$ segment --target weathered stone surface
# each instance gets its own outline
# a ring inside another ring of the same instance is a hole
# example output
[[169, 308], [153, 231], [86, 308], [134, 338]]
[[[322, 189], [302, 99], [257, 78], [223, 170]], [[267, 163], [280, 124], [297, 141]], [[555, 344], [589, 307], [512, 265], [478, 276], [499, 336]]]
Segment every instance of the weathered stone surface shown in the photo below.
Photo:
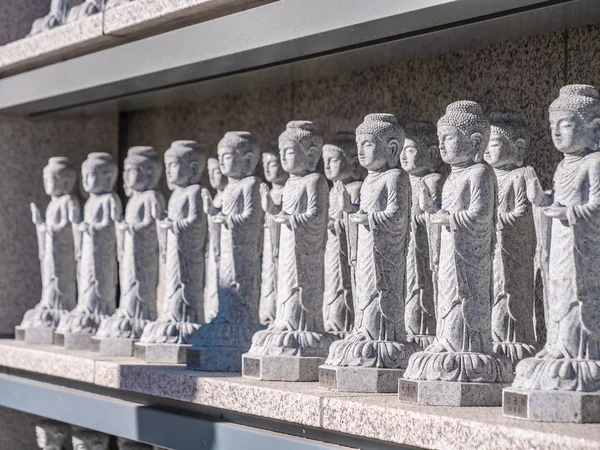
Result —
[[600, 393], [596, 392], [592, 393], [567, 391], [547, 390], [535, 390], [519, 389], [510, 387], [503, 390], [503, 415], [507, 417], [536, 421], [549, 422], [590, 423], [600, 423]]
[[232, 347], [197, 347], [193, 346], [187, 349], [186, 360], [187, 367], [191, 369], [212, 372], [241, 372], [242, 368], [242, 356], [247, 350], [246, 348]]
[[319, 357], [275, 356], [263, 355], [257, 356], [248, 353], [242, 356], [242, 373], [244, 377], [252, 378], [260, 380], [298, 382], [318, 381], [319, 374], [318, 367], [324, 363], [325, 358]]
[[63, 333], [55, 332], [54, 344], [60, 346], [64, 346], [65, 349], [74, 350], [92, 350], [94, 346], [92, 339], [93, 335], [86, 333]]
[[452, 381], [434, 381], [412, 380], [400, 379], [398, 382], [398, 398], [404, 402], [435, 406], [452, 406], [456, 407], [473, 406], [500, 406], [502, 402], [502, 389], [509, 385], [498, 383], [485, 383]]
[[134, 346], [134, 356], [148, 363], [161, 364], [182, 364], [186, 363], [186, 354], [191, 345], [173, 344], [157, 344], [159, 343], [148, 344], [140, 342], [136, 342]]
[[54, 344], [54, 328], [29, 328], [25, 329], [24, 342], [28, 344], [35, 344], [50, 345]]
[[342, 392], [386, 393], [394, 393], [398, 391], [398, 381], [402, 376], [405, 370], [365, 367], [344, 367], [327, 365], [319, 366], [319, 383], [320, 387]]
[[134, 339], [122, 338], [115, 338], [97, 337], [95, 336], [91, 338], [92, 342], [92, 351], [101, 355], [110, 356], [134, 356], [134, 344], [139, 341]]

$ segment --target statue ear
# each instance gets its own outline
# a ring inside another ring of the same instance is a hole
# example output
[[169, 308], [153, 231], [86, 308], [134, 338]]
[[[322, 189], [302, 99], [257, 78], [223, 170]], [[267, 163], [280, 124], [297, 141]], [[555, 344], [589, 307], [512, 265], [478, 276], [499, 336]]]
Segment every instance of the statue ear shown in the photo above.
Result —
[[388, 163], [390, 167], [397, 167], [399, 159], [400, 153], [400, 148], [399, 143], [397, 139], [393, 139], [388, 142], [387, 146], [388, 152]]
[[438, 146], [434, 145], [430, 145], [427, 149], [430, 161], [430, 170], [435, 170], [437, 167], [437, 162], [439, 155], [439, 150]]
[[521, 138], [518, 138], [515, 143], [516, 151], [515, 159], [515, 163], [519, 166], [522, 166], [524, 163], [526, 147], [526, 143], [525, 139]]
[[311, 170], [315, 170], [315, 169], [317, 165], [318, 161], [317, 162], [318, 151], [316, 146], [311, 146], [306, 152], [308, 167]]
[[472, 134], [470, 138], [472, 143], [473, 153], [472, 158], [475, 163], [479, 163], [483, 160], [483, 156], [485, 149], [481, 147], [483, 147], [483, 137], [481, 133], [475, 133]]

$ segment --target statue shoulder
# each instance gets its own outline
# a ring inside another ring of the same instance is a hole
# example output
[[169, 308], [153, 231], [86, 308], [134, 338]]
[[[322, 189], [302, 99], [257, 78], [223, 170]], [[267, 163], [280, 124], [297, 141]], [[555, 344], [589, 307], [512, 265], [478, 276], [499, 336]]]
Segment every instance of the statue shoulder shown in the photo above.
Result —
[[185, 188], [185, 191], [188, 196], [193, 197], [199, 196], [201, 194], [202, 188], [203, 187], [198, 184], [193, 184]]
[[410, 184], [409, 175], [404, 170], [397, 168], [391, 168], [385, 172], [383, 176], [384, 176], [387, 184], [389, 186], [403, 187]]
[[584, 159], [585, 163], [584, 163], [586, 168], [589, 172], [593, 172], [597, 174], [600, 173], [600, 151], [596, 151], [586, 155]]
[[324, 175], [320, 173], [314, 172], [305, 176], [303, 180], [306, 186], [312, 189], [324, 189], [329, 193], [329, 186], [327, 181]]
[[494, 171], [492, 167], [485, 163], [477, 163], [469, 168], [469, 175], [471, 179], [475, 181], [490, 182], [496, 182], [496, 177]]
[[435, 191], [441, 189], [444, 181], [444, 176], [437, 172], [433, 172], [426, 175], [422, 178], [424, 182], [431, 191]]

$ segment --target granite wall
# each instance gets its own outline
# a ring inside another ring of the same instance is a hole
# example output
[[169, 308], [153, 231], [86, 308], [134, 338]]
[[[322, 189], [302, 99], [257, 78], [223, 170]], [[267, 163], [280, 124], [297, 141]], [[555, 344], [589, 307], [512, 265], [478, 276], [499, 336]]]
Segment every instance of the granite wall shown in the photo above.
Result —
[[49, 200], [43, 189], [42, 170], [50, 156], [69, 156], [78, 169], [88, 153], [96, 151], [118, 152], [118, 115], [97, 117], [31, 119], [7, 117], [0, 117], [0, 190], [1, 194], [0, 214], [0, 337], [14, 333], [14, 326], [19, 324], [25, 311], [38, 303], [41, 290], [40, 272], [35, 227], [31, 221], [30, 202], [35, 202], [44, 212]]
[[253, 131], [262, 142], [275, 137], [283, 130], [287, 119], [308, 119], [314, 121], [328, 139], [335, 131], [354, 129], [366, 114], [372, 112], [393, 112], [403, 119], [410, 118], [435, 122], [442, 115], [447, 104], [455, 100], [468, 99], [480, 102], [486, 111], [501, 107], [521, 110], [530, 124], [532, 143], [527, 163], [535, 167], [544, 185], [548, 188], [554, 169], [562, 156], [553, 148], [548, 130], [548, 107], [562, 85], [568, 83], [583, 83], [600, 84], [600, 59], [596, 54], [600, 49], [600, 26], [580, 28], [487, 46], [477, 50], [445, 54], [427, 59], [406, 61], [391, 65], [344, 73], [324, 79], [303, 81], [252, 92], [206, 99], [132, 113], [128, 117], [128, 144], [151, 144], [164, 151], [171, 140], [182, 138], [200, 140], [212, 153], [224, 131], [240, 129]]

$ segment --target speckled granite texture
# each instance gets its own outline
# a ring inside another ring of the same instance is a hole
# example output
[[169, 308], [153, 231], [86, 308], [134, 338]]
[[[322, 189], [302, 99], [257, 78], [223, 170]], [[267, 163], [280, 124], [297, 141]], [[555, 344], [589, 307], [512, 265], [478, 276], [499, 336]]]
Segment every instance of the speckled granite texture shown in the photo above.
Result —
[[[353, 394], [332, 392], [319, 388], [317, 383], [260, 382], [241, 378], [239, 374], [215, 374], [188, 370], [182, 365], [163, 366], [146, 364], [132, 358], [104, 357], [83, 351], [70, 351], [68, 359], [64, 349], [29, 345], [12, 341], [0, 341], [0, 367], [17, 368], [92, 383], [102, 386], [184, 401], [206, 406], [375, 439], [418, 447], [445, 449], [561, 449], [596, 449], [600, 447], [600, 424], [589, 425], [533, 423], [503, 418], [500, 407], [455, 408], [429, 407], [399, 403], [396, 394]], [[85, 370], [86, 378], [80, 376]], [[56, 366], [49, 372], [50, 365]]]
[[14, 333], [14, 327], [20, 323], [25, 312], [39, 302], [41, 293], [40, 269], [35, 228], [31, 221], [29, 203], [34, 202], [44, 210], [48, 202], [43, 186], [42, 171], [50, 156], [66, 156], [70, 158], [74, 166], [79, 168], [87, 153], [97, 151], [109, 151], [116, 154], [118, 147], [118, 119], [116, 115], [91, 118], [71, 118], [35, 119], [0, 117], [0, 190], [2, 197], [0, 204], [0, 286], [0, 336]]

